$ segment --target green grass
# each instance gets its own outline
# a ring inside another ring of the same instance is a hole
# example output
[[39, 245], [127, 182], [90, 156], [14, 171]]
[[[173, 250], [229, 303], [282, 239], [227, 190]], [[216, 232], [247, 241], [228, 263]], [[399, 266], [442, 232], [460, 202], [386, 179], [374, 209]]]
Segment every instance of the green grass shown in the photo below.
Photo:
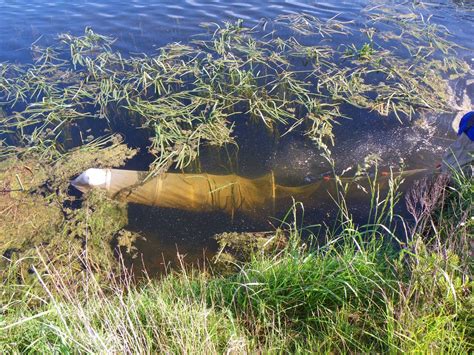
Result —
[[346, 210], [338, 232], [327, 231], [327, 242], [317, 247], [309, 247], [307, 238], [304, 243], [296, 219], [282, 225], [290, 237], [285, 248], [267, 253], [255, 252], [247, 261], [239, 263], [235, 272], [223, 274], [206, 270], [184, 270], [171, 273], [160, 280], [149, 279], [136, 284], [126, 275], [111, 275], [107, 283], [95, 279], [93, 270], [88, 269], [78, 278], [71, 280], [52, 268], [35, 276], [43, 288], [41, 292], [15, 283], [4, 284], [2, 293], [16, 289], [15, 296], [2, 305], [0, 323], [0, 349], [2, 353], [20, 352], [43, 353], [58, 352], [135, 353], [158, 352], [176, 353], [309, 352], [376, 352], [467, 353], [473, 350], [472, 308], [474, 301], [472, 290], [472, 256], [468, 255], [473, 230], [472, 205], [474, 186], [472, 179], [460, 173], [449, 186], [442, 186], [443, 196], [423, 218], [428, 221], [421, 230], [412, 222], [407, 242], [394, 247], [388, 240], [386, 231], [395, 228], [391, 221], [384, 225], [354, 226]]

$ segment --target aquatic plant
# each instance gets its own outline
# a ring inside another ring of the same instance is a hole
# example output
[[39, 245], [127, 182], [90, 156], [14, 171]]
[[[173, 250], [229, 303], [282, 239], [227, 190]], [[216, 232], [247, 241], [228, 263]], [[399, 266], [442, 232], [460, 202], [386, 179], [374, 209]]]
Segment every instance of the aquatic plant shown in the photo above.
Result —
[[[72, 150], [60, 156], [54, 155], [47, 157], [39, 155], [52, 152], [17, 148], [16, 155], [0, 162], [0, 282], [7, 283], [14, 279], [20, 288], [37, 284], [31, 276], [32, 269], [43, 270], [36, 257], [39, 250], [57, 270], [66, 271], [73, 277], [83, 272], [85, 261], [97, 270], [97, 277], [103, 276], [105, 269], [97, 268], [97, 264], [110, 265], [111, 270], [116, 268], [111, 242], [126, 244], [126, 237], [118, 238], [118, 234], [124, 233], [123, 227], [128, 223], [126, 205], [106, 198], [99, 192], [92, 193], [81, 203], [68, 193], [70, 179], [91, 165], [104, 166], [119, 166], [137, 152], [125, 146], [117, 136], [112, 136], [107, 139], [97, 140]], [[1, 291], [0, 302], [12, 296]], [[55, 163], [44, 164], [45, 159]], [[77, 253], [77, 257], [72, 257], [72, 253]]]
[[[222, 146], [238, 144], [233, 133], [235, 125], [244, 122], [261, 121], [271, 130], [281, 135], [298, 128], [319, 146], [331, 146], [333, 124], [344, 117], [343, 103], [385, 116], [394, 114], [400, 121], [426, 110], [433, 112], [451, 111], [447, 77], [462, 76], [470, 69], [466, 63], [455, 57], [455, 44], [451, 43], [444, 30], [416, 11], [402, 13], [381, 7], [367, 10], [369, 24], [360, 31], [368, 40], [359, 49], [353, 44], [338, 45], [342, 40], [347, 44], [361, 36], [353, 33], [353, 24], [333, 18], [326, 21], [304, 14], [286, 15], [275, 19], [272, 31], [260, 27], [247, 28], [242, 22], [203, 25], [209, 32], [186, 44], [174, 43], [160, 49], [156, 55], [125, 56], [113, 49], [114, 39], [96, 33], [88, 27], [83, 35], [60, 34], [57, 46], [42, 48], [36, 43], [32, 48], [35, 63], [28, 65], [16, 65], [5, 63], [0, 66], [0, 95], [6, 115], [0, 119], [3, 144], [67, 151], [69, 147], [82, 144], [107, 130], [120, 131], [122, 126], [146, 130], [150, 141], [148, 151], [156, 158], [149, 170], [156, 175], [172, 166], [181, 169], [196, 161], [203, 145]], [[280, 37], [277, 30], [283, 26], [295, 32], [296, 36]], [[94, 132], [87, 132], [92, 126], [92, 120], [100, 120], [101, 125], [94, 124]]]

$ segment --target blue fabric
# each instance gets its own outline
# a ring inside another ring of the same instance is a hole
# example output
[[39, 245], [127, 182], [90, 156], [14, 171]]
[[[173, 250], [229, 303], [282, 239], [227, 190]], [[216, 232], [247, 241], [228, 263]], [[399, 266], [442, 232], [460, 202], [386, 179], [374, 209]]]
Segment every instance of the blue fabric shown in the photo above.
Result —
[[473, 111], [466, 113], [462, 118], [459, 127], [458, 135], [460, 135], [464, 133], [469, 137], [471, 141], [474, 141], [474, 111]]

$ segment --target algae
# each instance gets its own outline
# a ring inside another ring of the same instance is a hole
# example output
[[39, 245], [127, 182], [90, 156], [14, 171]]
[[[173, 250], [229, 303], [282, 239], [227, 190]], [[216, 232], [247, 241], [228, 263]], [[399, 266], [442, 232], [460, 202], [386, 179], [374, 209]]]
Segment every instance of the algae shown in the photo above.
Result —
[[214, 236], [219, 246], [219, 250], [214, 259], [214, 263], [219, 271], [223, 273], [235, 271], [235, 268], [244, 263], [250, 261], [252, 257], [259, 255], [264, 256], [275, 254], [284, 250], [288, 243], [288, 233], [280, 229], [274, 231], [262, 232], [228, 232], [220, 233]]
[[13, 277], [27, 283], [33, 281], [31, 274], [37, 272], [41, 273], [45, 266], [52, 267], [63, 273], [77, 274], [88, 268], [96, 271], [98, 275], [118, 268], [111, 244], [117, 236], [121, 234], [121, 244], [126, 243], [125, 234], [133, 241], [133, 233], [125, 233], [124, 228], [128, 222], [126, 205], [109, 199], [103, 193], [96, 191], [86, 194], [81, 201], [69, 193], [69, 180], [89, 166], [106, 167], [117, 167], [136, 154], [136, 150], [131, 149], [121, 142], [119, 136], [111, 136], [107, 140], [92, 143], [71, 151], [58, 158], [40, 155], [31, 150], [25, 150], [14, 156], [0, 162], [0, 278], [4, 282]]

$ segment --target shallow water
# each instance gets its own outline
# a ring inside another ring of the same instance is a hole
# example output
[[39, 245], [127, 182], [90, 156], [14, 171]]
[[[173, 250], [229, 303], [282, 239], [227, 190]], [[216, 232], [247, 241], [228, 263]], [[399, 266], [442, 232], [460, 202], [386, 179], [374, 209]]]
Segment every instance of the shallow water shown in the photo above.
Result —
[[[23, 63], [31, 61], [30, 45], [35, 41], [43, 45], [52, 44], [57, 33], [68, 32], [79, 35], [87, 25], [97, 32], [117, 38], [116, 48], [126, 54], [142, 53], [153, 54], [162, 46], [171, 42], [187, 42], [202, 31], [199, 23], [243, 19], [246, 25], [267, 25], [280, 14], [306, 12], [325, 20], [337, 15], [339, 20], [346, 21], [353, 20], [352, 29], [359, 29], [367, 19], [362, 10], [369, 5], [369, 1], [244, 1], [222, 0], [126, 1], [0, 1], [0, 62], [6, 61]], [[382, 158], [382, 168], [397, 164], [402, 157], [407, 168], [426, 168], [430, 171], [439, 161], [444, 151], [455, 136], [451, 128], [452, 114], [428, 118], [424, 128], [356, 110], [350, 110], [350, 120], [343, 120], [335, 129], [335, 147], [333, 151], [339, 171], [353, 167], [369, 154], [376, 153]], [[134, 261], [138, 265], [143, 261], [151, 273], [161, 271], [168, 262], [177, 262], [176, 251], [186, 255], [185, 260], [196, 260], [205, 254], [210, 255], [217, 248], [212, 238], [215, 233], [232, 230], [242, 231], [271, 230], [279, 221], [238, 215], [231, 217], [222, 213], [193, 213], [174, 210], [161, 210], [143, 206], [129, 205], [130, 229], [141, 232], [147, 240], [137, 243], [142, 256]], [[237, 127], [240, 148], [237, 162], [232, 170], [242, 175], [256, 177], [273, 169], [281, 182], [299, 185], [319, 179], [331, 169], [311, 144], [298, 135], [289, 136], [276, 143], [259, 130], [249, 130], [244, 127]], [[472, 2], [452, 1], [425, 1], [425, 10], [432, 14], [432, 22], [445, 26], [452, 34], [452, 40], [466, 48], [459, 49], [459, 55], [474, 65], [474, 27], [471, 22], [474, 17], [474, 6]], [[305, 211], [305, 223], [317, 223], [332, 218], [334, 211], [327, 199], [321, 199], [317, 207]], [[203, 154], [201, 165], [203, 170], [218, 173], [229, 171], [228, 163], [213, 150]], [[141, 156], [128, 164], [130, 169], [146, 169], [150, 158]], [[366, 212], [363, 207], [367, 202], [363, 199], [355, 198], [352, 206], [362, 221]], [[130, 144], [143, 146], [134, 132], [125, 132]], [[462, 92], [466, 86], [466, 81], [452, 82], [456, 92]], [[472, 98], [474, 89], [472, 85], [467, 88]]]

